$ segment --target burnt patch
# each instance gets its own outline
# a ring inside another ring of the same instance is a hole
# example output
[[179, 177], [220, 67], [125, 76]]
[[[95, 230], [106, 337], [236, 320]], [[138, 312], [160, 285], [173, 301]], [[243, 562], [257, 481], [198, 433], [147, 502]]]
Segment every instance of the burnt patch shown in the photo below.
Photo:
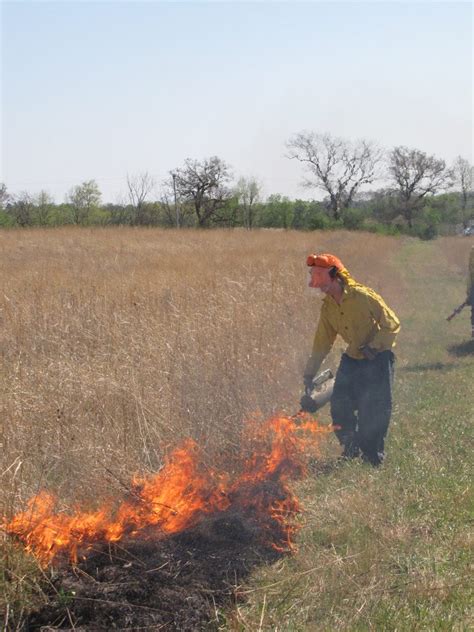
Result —
[[87, 558], [74, 566], [67, 564], [60, 565], [50, 586], [49, 601], [44, 607], [30, 615], [23, 628], [28, 631], [57, 629], [96, 632], [108, 630], [178, 630], [182, 632], [218, 629], [217, 612], [219, 607], [231, 605], [238, 597], [240, 585], [257, 565], [274, 562], [281, 554], [264, 542], [262, 531], [254, 521], [231, 512], [223, 512], [201, 522], [198, 527], [165, 539], [142, 541], [123, 541], [115, 545], [101, 545], [88, 552]]

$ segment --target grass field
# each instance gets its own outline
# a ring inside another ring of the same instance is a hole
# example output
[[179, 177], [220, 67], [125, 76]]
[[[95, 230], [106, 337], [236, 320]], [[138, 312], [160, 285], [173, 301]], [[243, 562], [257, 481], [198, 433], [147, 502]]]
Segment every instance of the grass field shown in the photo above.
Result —
[[[200, 443], [210, 464], [224, 466], [221, 455], [238, 446], [242, 420], [258, 410], [266, 416], [278, 411], [297, 411], [303, 372], [321, 302], [306, 289], [305, 255], [312, 251], [331, 251], [338, 255], [357, 279], [379, 291], [400, 316], [402, 328], [397, 349], [395, 408], [389, 435], [387, 461], [378, 471], [357, 462], [315, 473], [297, 485], [304, 507], [297, 553], [256, 571], [247, 584], [239, 589], [242, 599], [235, 608], [218, 613], [218, 627], [224, 630], [324, 631], [333, 630], [449, 631], [470, 629], [472, 625], [472, 501], [472, 388], [474, 381], [474, 355], [467, 309], [449, 324], [445, 317], [465, 298], [467, 264], [472, 238], [451, 237], [429, 242], [348, 232], [222, 231], [178, 231], [65, 228], [54, 230], [0, 232], [2, 291], [0, 295], [0, 475], [0, 515], [8, 518], [24, 507], [27, 499], [44, 487], [57, 493], [65, 510], [76, 502], [92, 507], [134, 474], [159, 470], [167, 451], [189, 435]], [[22, 614], [42, 599], [40, 569], [3, 535], [0, 563], [0, 612], [8, 613], [8, 630], [21, 629]], [[329, 465], [334, 462], [339, 450], [333, 436], [322, 453]], [[342, 346], [337, 344], [325, 365], [335, 369]], [[327, 408], [319, 416], [326, 423], [330, 422]]]

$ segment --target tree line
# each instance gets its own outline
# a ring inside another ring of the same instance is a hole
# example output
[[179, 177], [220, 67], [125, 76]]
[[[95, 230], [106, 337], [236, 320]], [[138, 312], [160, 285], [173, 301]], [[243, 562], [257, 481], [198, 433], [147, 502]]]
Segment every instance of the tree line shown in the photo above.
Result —
[[[70, 190], [64, 203], [57, 204], [45, 190], [33, 195], [25, 191], [17, 195], [10, 195], [5, 185], [0, 183], [0, 226], [41, 226], [71, 224], [84, 225], [117, 225], [183, 227], [211, 227], [215, 226], [255, 228], [259, 227], [310, 230], [341, 227], [393, 233], [406, 232], [425, 238], [437, 236], [440, 225], [459, 225], [467, 229], [474, 219], [473, 166], [460, 155], [450, 167], [441, 159], [416, 149], [399, 146], [387, 152], [366, 139], [355, 142], [325, 134], [304, 131], [294, 135], [286, 143], [286, 157], [300, 163], [304, 174], [304, 187], [319, 193], [320, 200], [293, 200], [275, 193], [262, 200], [262, 187], [256, 177], [241, 177], [235, 183], [231, 167], [222, 159], [216, 156], [200, 160], [188, 159], [179, 167], [173, 169], [159, 186], [148, 172], [126, 177], [127, 195], [123, 203], [101, 203], [101, 192], [95, 180], [83, 182]], [[376, 182], [385, 184], [377, 189]]]

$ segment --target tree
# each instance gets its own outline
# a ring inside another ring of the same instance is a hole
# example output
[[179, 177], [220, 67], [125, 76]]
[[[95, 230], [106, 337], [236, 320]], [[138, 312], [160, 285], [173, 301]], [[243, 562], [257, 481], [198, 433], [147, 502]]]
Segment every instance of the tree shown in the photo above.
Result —
[[173, 171], [169, 175], [162, 183], [160, 200], [162, 215], [165, 225], [177, 227], [192, 225], [194, 222], [194, 211], [190, 204], [180, 200], [176, 184], [177, 173]]
[[455, 184], [460, 188], [461, 210], [461, 217], [463, 228], [467, 228], [468, 226], [469, 213], [467, 211], [467, 206], [469, 194], [472, 190], [473, 184], [473, 166], [465, 159], [460, 156], [458, 156], [455, 161], [453, 167], [453, 173]]
[[449, 186], [452, 176], [451, 171], [447, 170], [445, 161], [418, 150], [400, 146], [393, 149], [389, 158], [389, 173], [397, 188], [398, 210], [407, 222], [408, 226], [412, 228], [415, 217], [423, 209], [428, 194], [434, 195], [439, 190]]
[[7, 192], [7, 188], [5, 184], [4, 183], [0, 183], [0, 210], [3, 210], [7, 205], [11, 198], [10, 194]]
[[232, 191], [225, 185], [231, 178], [229, 167], [225, 162], [216, 156], [201, 161], [186, 159], [184, 167], [176, 169], [169, 174], [174, 178], [177, 196], [179, 196], [180, 203], [192, 203], [199, 227], [207, 226], [212, 222], [218, 222], [222, 219], [226, 220], [224, 211], [232, 197]]
[[299, 230], [307, 228], [308, 223], [307, 220], [307, 205], [305, 201], [298, 199], [296, 199], [293, 205], [293, 209], [292, 228]]
[[254, 226], [255, 216], [256, 205], [260, 199], [261, 187], [257, 179], [252, 177], [248, 178], [241, 177], [238, 181], [235, 192], [242, 212], [242, 220], [245, 227], [249, 230]]
[[45, 190], [41, 190], [39, 194], [35, 197], [35, 213], [37, 221], [40, 225], [47, 225], [49, 221], [54, 202], [52, 198]]
[[115, 225], [130, 225], [132, 222], [132, 218], [134, 210], [131, 206], [120, 202], [115, 203], [109, 203], [103, 206], [103, 210], [108, 214], [108, 223]]
[[335, 220], [339, 220], [345, 209], [350, 207], [354, 196], [361, 186], [372, 183], [378, 176], [378, 168], [383, 158], [383, 153], [376, 145], [368, 141], [362, 140], [355, 143], [326, 134], [320, 134], [306, 131], [297, 134], [287, 142], [288, 157], [303, 163], [310, 175], [304, 182], [305, 186], [318, 188], [328, 194], [328, 205], [330, 213]]
[[293, 224], [293, 204], [288, 197], [277, 194], [271, 194], [268, 198], [261, 212], [261, 226], [269, 228], [291, 228]]
[[34, 207], [33, 201], [29, 193], [25, 192], [21, 192], [13, 201], [13, 203], [8, 203], [7, 210], [18, 226], [25, 227], [31, 225]]
[[95, 180], [92, 180], [84, 182], [80, 185], [74, 187], [68, 194], [68, 200], [71, 206], [73, 217], [74, 224], [83, 224], [87, 222], [93, 209], [97, 208], [100, 202], [101, 193]]
[[132, 222], [133, 224], [142, 225], [150, 222], [146, 212], [146, 198], [155, 186], [155, 182], [153, 178], [148, 172], [145, 172], [132, 177], [127, 174], [127, 182], [129, 198], [132, 206], [134, 210]]

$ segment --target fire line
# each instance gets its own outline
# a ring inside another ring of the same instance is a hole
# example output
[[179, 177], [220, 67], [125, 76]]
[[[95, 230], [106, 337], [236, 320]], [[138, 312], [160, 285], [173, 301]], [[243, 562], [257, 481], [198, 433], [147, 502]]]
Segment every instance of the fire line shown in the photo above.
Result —
[[199, 446], [191, 439], [186, 440], [171, 453], [162, 469], [157, 474], [134, 477], [131, 484], [131, 493], [115, 507], [111, 500], [95, 511], [76, 510], [71, 514], [56, 511], [57, 498], [45, 490], [29, 500], [27, 509], [3, 524], [7, 533], [16, 538], [45, 566], [54, 561], [65, 558], [75, 563], [98, 543], [116, 543], [127, 537], [159, 540], [195, 526], [203, 519], [219, 512], [236, 511], [251, 518], [271, 546], [280, 551], [293, 550], [294, 537], [299, 528], [294, 517], [302, 510], [299, 502], [288, 483], [303, 476], [306, 470], [306, 456], [309, 451], [318, 449], [320, 437], [333, 431], [333, 426], [322, 426], [309, 415], [300, 414], [292, 417], [276, 416], [263, 422], [249, 421], [244, 426], [243, 442], [253, 446], [250, 456], [241, 456], [241, 473], [232, 477], [228, 472], [203, 467]]

